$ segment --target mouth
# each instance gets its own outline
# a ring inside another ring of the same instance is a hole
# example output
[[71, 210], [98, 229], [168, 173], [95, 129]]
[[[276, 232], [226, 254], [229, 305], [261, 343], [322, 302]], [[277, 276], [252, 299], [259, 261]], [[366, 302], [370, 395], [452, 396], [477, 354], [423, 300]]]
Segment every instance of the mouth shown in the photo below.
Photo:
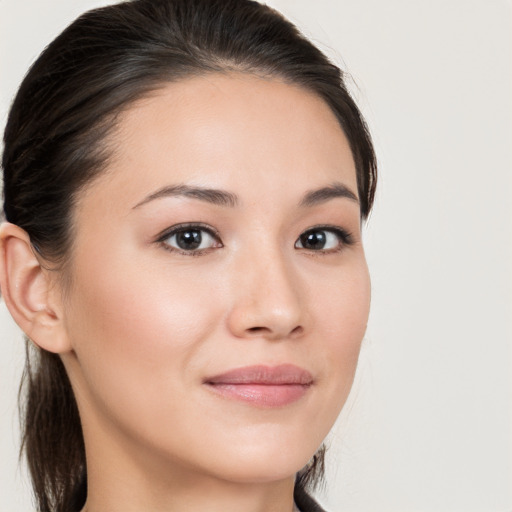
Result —
[[276, 366], [267, 366], [261, 365], [238, 368], [205, 379], [203, 383], [212, 391], [223, 398], [245, 402], [251, 405], [263, 407], [282, 407], [297, 401], [305, 395], [314, 382], [311, 372], [291, 364], [284, 364]]

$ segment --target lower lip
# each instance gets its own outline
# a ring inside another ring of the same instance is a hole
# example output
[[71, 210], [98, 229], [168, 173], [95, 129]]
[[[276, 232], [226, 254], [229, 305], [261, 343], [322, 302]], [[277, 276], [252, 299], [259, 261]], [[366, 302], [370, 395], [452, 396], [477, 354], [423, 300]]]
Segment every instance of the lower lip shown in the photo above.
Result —
[[307, 392], [309, 385], [291, 384], [282, 384], [278, 385], [266, 384], [231, 384], [217, 383], [208, 385], [214, 392], [226, 398], [242, 401], [256, 406], [269, 407], [279, 407], [288, 405], [302, 398]]

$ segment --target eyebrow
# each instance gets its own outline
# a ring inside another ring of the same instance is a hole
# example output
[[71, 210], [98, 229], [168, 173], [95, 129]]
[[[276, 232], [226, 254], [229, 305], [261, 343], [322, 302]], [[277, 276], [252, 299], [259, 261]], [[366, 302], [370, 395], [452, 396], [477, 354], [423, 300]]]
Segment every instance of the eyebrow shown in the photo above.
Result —
[[134, 206], [134, 209], [139, 207], [151, 201], [164, 197], [177, 197], [181, 196], [194, 198], [211, 203], [216, 205], [233, 207], [237, 206], [239, 202], [238, 197], [234, 194], [226, 191], [196, 186], [191, 186], [183, 184], [168, 186], [162, 188], [151, 194]]
[[[240, 204], [239, 198], [236, 194], [223, 190], [186, 185], [187, 184], [178, 184], [176, 185], [166, 186], [149, 195], [132, 208], [135, 209], [154, 200], [165, 197], [189, 197], [221, 206], [235, 207]], [[335, 198], [345, 198], [359, 203], [358, 197], [352, 190], [342, 183], [337, 182], [328, 186], [313, 190], [306, 193], [298, 205], [301, 207], [313, 207]]]
[[300, 203], [300, 207], [312, 207], [326, 202], [335, 198], [346, 198], [359, 204], [359, 200], [357, 196], [350, 188], [343, 184], [338, 182], [336, 182], [328, 186], [308, 192], [305, 195]]

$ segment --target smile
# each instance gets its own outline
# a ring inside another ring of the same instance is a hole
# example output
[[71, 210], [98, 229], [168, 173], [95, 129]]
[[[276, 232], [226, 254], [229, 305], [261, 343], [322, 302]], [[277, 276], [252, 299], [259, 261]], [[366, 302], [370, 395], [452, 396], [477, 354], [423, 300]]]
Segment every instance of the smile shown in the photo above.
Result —
[[239, 368], [205, 379], [204, 384], [208, 386], [210, 390], [225, 398], [246, 402], [252, 405], [263, 407], [281, 407], [295, 402], [304, 396], [313, 383], [313, 377], [308, 371], [290, 364], [286, 364], [273, 367], [259, 365]]

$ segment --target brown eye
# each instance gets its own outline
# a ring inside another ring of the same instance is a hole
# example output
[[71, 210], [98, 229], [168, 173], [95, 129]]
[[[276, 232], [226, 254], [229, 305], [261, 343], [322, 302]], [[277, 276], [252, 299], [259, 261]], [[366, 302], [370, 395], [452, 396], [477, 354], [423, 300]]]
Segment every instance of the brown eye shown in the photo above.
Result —
[[195, 250], [201, 247], [203, 240], [202, 232], [199, 230], [187, 230], [179, 232], [174, 235], [176, 245], [183, 250]]
[[181, 252], [196, 252], [222, 246], [218, 238], [211, 230], [198, 226], [177, 226], [166, 232], [164, 236], [160, 237], [159, 241], [169, 248], [177, 250]]
[[303, 248], [316, 250], [323, 249], [325, 246], [327, 238], [325, 231], [310, 231], [301, 235], [299, 238], [300, 243]]
[[308, 230], [301, 234], [295, 244], [295, 248], [317, 251], [325, 250], [323, 251], [334, 250], [350, 243], [350, 235], [343, 230], [336, 228], [314, 228]]

